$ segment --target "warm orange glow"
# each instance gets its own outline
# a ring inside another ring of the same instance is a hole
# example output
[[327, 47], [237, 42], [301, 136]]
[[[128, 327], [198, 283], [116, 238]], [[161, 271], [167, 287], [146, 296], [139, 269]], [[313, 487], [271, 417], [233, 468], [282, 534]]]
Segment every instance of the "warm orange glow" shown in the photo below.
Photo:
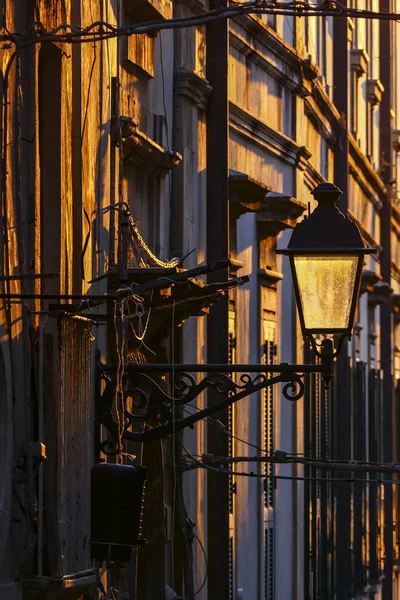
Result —
[[345, 329], [348, 325], [359, 257], [355, 256], [296, 256], [294, 260], [306, 329]]

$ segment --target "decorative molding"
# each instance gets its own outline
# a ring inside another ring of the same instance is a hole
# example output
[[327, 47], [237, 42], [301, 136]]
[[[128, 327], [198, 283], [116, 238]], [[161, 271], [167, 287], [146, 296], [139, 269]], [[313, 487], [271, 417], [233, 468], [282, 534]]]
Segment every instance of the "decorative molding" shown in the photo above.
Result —
[[[394, 314], [395, 321], [398, 323], [400, 319], [400, 294], [396, 293], [392, 295], [392, 311]], [[399, 347], [395, 347], [395, 352], [398, 354], [400, 351]]]
[[301, 202], [294, 197], [277, 192], [269, 192], [264, 198], [257, 212], [257, 219], [259, 231], [261, 235], [261, 239], [265, 239], [268, 237], [275, 236], [281, 231], [288, 228], [293, 228], [296, 224], [298, 219], [306, 209], [306, 205]]
[[[265, 47], [265, 52], [260, 51], [254, 44], [251, 44], [249, 40], [240, 36], [239, 32], [232, 30], [230, 32], [230, 44], [243, 55], [250, 59], [253, 63], [257, 65], [287, 88], [292, 91], [298, 92], [301, 85], [301, 71], [299, 67], [300, 60], [298, 59], [297, 63], [294, 68], [293, 72], [288, 71], [286, 64], [277, 66], [277, 60], [271, 60], [272, 56], [281, 62], [285, 60], [275, 49], [268, 46]], [[266, 40], [258, 40], [259, 45], [266, 45]]]
[[304, 183], [311, 192], [316, 186], [325, 181], [325, 179], [318, 170], [314, 167], [310, 161], [308, 161], [307, 166], [304, 173]]
[[204, 111], [207, 106], [208, 100], [212, 92], [212, 87], [206, 79], [199, 75], [196, 71], [187, 69], [186, 67], [180, 67], [178, 71], [178, 93], [188, 98]]
[[307, 80], [312, 81], [313, 81], [318, 77], [319, 73], [319, 68], [312, 60], [312, 58], [310, 54], [306, 59], [301, 60], [302, 70], [304, 76], [305, 76]]
[[351, 70], [357, 74], [357, 77], [360, 77], [367, 72], [367, 69], [369, 61], [369, 57], [365, 50], [361, 49], [351, 49], [350, 54], [350, 66]]
[[124, 158], [142, 169], [147, 169], [162, 177], [166, 176], [168, 172], [180, 164], [183, 156], [177, 152], [166, 150], [138, 129], [133, 121], [125, 117], [120, 117], [119, 120], [122, 124], [121, 129]]
[[393, 261], [391, 261], [391, 276], [398, 282], [400, 282], [400, 267]]
[[315, 186], [324, 181], [323, 177], [313, 165], [310, 161], [311, 153], [305, 146], [300, 146], [294, 141], [282, 133], [276, 131], [260, 120], [245, 109], [230, 101], [230, 128], [238, 134], [245, 137], [252, 143], [256, 144], [286, 163], [304, 172], [304, 180], [309, 189], [313, 189]]
[[[304, 110], [306, 115], [330, 147], [332, 147], [336, 139], [335, 133], [329, 129], [328, 125], [332, 125], [330, 119], [331, 115], [327, 116], [325, 110], [328, 106], [320, 106], [320, 105], [316, 98], [316, 94], [313, 93], [311, 97], [304, 99]], [[337, 122], [335, 119], [334, 126], [336, 126]], [[319, 99], [321, 101], [321, 95]]]
[[333, 102], [331, 100], [325, 90], [320, 81], [317, 80], [313, 85], [312, 94], [313, 98], [316, 100], [317, 104], [322, 112], [322, 114], [332, 125], [336, 127], [340, 121], [341, 117], [340, 113]]
[[373, 107], [374, 106], [382, 101], [382, 96], [384, 91], [384, 87], [379, 79], [368, 79], [366, 82], [366, 93], [367, 101], [371, 103]]
[[367, 247], [371, 247], [377, 249], [377, 254], [371, 254], [371, 258], [376, 261], [379, 261], [380, 254], [382, 250], [382, 248], [374, 239], [371, 235], [365, 228], [361, 222], [359, 221], [351, 210], [348, 210], [348, 217], [356, 224], [360, 231], [363, 240]]
[[375, 204], [376, 208], [380, 211], [382, 207], [382, 203], [379, 197], [385, 194], [387, 190], [381, 178], [378, 174], [372, 167], [370, 163], [359, 147], [353, 135], [349, 133], [349, 152], [350, 158], [349, 163], [350, 171], [367, 195], [372, 196], [373, 191], [377, 194], [378, 198], [371, 198], [371, 201]]
[[258, 268], [257, 274], [259, 279], [262, 284], [269, 286], [275, 284], [283, 279], [283, 274], [279, 272], [274, 271], [267, 268]]
[[351, 17], [347, 17], [347, 40], [348, 42], [352, 42], [353, 40], [355, 27], [355, 23], [353, 19]]
[[270, 51], [272, 50], [278, 57], [297, 71], [299, 71], [301, 60], [296, 50], [282, 38], [279, 35], [279, 34], [265, 24], [260, 18], [255, 15], [242, 15], [231, 20], [230, 36], [237, 35], [237, 31], [232, 28], [237, 26], [243, 29], [258, 41]]
[[233, 170], [229, 170], [229, 195], [230, 207], [236, 219], [247, 212], [253, 212], [258, 210], [267, 193], [269, 192], [271, 188], [246, 174]]
[[229, 268], [229, 273], [232, 274], [236, 275], [237, 272], [242, 268], [243, 268], [243, 262], [239, 260], [235, 259], [234, 259], [230, 257], [229, 259], [230, 263]]
[[393, 289], [391, 288], [389, 283], [383, 281], [379, 281], [373, 286], [373, 290], [368, 296], [368, 305], [374, 308], [377, 306], [387, 303], [390, 296], [393, 293]]
[[361, 284], [360, 291], [360, 295], [367, 292], [372, 293], [374, 289], [375, 284], [376, 284], [382, 280], [381, 276], [376, 273], [376, 272], [371, 270], [363, 269], [362, 274]]
[[299, 145], [284, 134], [276, 131], [272, 128], [245, 109], [230, 101], [229, 105], [230, 113], [230, 128], [238, 134], [246, 138], [253, 143], [256, 144], [285, 162], [293, 166], [297, 165], [299, 161], [302, 163], [304, 154], [304, 147]]
[[392, 147], [396, 152], [400, 152], [400, 130], [398, 129], [392, 129], [391, 133], [392, 137]]

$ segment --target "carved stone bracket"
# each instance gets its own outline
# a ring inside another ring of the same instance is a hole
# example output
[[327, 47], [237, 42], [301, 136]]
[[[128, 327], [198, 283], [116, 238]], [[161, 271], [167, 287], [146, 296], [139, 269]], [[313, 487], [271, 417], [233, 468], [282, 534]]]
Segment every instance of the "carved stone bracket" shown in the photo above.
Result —
[[361, 281], [360, 294], [367, 293], [373, 293], [375, 285], [382, 280], [381, 276], [371, 270], [364, 269], [362, 272], [362, 277]]
[[121, 130], [124, 158], [131, 161], [137, 166], [143, 169], [147, 169], [154, 172], [163, 178], [172, 169], [179, 165], [182, 159], [181, 154], [177, 152], [166, 150], [142, 132], [136, 128], [136, 124], [132, 121], [130, 124], [127, 119], [119, 118], [122, 125]]
[[179, 70], [179, 94], [187, 97], [200, 108], [205, 110], [207, 106], [208, 100], [212, 92], [212, 88], [206, 79], [193, 70], [190, 70], [185, 67], [181, 67]]
[[382, 101], [382, 96], [384, 91], [384, 87], [379, 79], [370, 79], [366, 81], [367, 87], [367, 101], [369, 102], [374, 106]]
[[393, 291], [389, 283], [380, 281], [374, 285], [372, 293], [369, 294], [368, 299], [368, 305], [374, 308], [379, 305], [386, 304], [389, 298]]
[[234, 216], [238, 218], [247, 212], [254, 212], [259, 210], [261, 205], [264, 200], [266, 193], [270, 191], [270, 187], [258, 181], [247, 174], [233, 170], [229, 170], [229, 195], [231, 211]]
[[276, 236], [281, 231], [288, 228], [293, 228], [296, 224], [298, 218], [302, 215], [307, 206], [295, 198], [278, 192], [269, 192], [264, 198], [257, 212], [257, 220], [259, 224], [259, 229], [262, 239], [272, 236]]
[[400, 152], [400, 130], [398, 129], [393, 129], [391, 133], [392, 135], [392, 145], [393, 149], [397, 152]]
[[393, 314], [395, 322], [398, 323], [400, 322], [400, 294], [394, 294], [392, 295], [393, 307]]
[[357, 74], [357, 78], [361, 76], [367, 72], [367, 68], [369, 61], [369, 57], [365, 50], [361, 49], [352, 49], [350, 52], [350, 64], [351, 70]]
[[308, 58], [302, 60], [301, 62], [303, 73], [306, 79], [310, 81], [314, 80], [318, 77], [319, 73], [319, 69], [317, 65], [313, 62], [311, 56], [306, 57]]
[[263, 283], [267, 285], [272, 285], [282, 280], [283, 278], [283, 274], [279, 272], [266, 268], [259, 268], [258, 270], [258, 274], [259, 280]]

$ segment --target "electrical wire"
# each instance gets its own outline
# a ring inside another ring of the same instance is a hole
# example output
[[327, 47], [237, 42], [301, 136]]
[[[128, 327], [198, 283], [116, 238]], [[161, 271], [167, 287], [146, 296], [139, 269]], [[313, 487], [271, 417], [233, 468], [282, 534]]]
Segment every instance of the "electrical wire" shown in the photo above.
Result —
[[380, 484], [385, 485], [400, 485], [400, 480], [372, 479], [342, 478], [339, 477], [335, 478], [288, 476], [263, 474], [252, 472], [241, 472], [220, 468], [216, 468], [196, 459], [185, 447], [184, 449], [197, 466], [208, 470], [226, 475], [232, 475], [245, 477], [278, 480], [300, 481], [317, 482], [327, 482], [350, 483]]
[[[201, 419], [202, 421], [206, 421], [213, 426], [218, 429], [223, 433], [236, 440], [244, 444], [257, 450], [264, 455], [268, 454], [266, 450], [256, 445], [233, 434], [225, 427], [221, 421], [210, 416]], [[187, 407], [183, 407], [183, 410], [188, 414], [195, 414], [190, 412]], [[191, 405], [191, 407], [198, 411], [202, 410], [196, 406]]]
[[193, 595], [194, 596], [198, 595], [202, 590], [205, 586], [208, 579], [208, 558], [204, 547], [199, 537], [193, 527], [191, 530], [193, 534], [197, 540], [201, 548], [203, 554], [205, 565], [205, 574], [204, 579], [201, 585], [198, 589]]
[[[176, 503], [177, 482], [176, 467], [176, 428], [175, 424], [176, 420], [175, 399], [173, 394], [172, 407], [172, 423], [173, 427], [172, 434], [172, 448], [173, 470], [173, 496], [172, 519], [171, 546], [172, 570], [172, 582], [174, 582], [174, 573], [175, 575], [174, 566], [175, 559], [174, 552], [174, 542]], [[172, 364], [175, 365], [175, 301], [172, 308], [171, 325], [171, 352]], [[172, 389], [175, 390], [175, 371], [173, 367], [172, 374]]]
[[112, 38], [150, 32], [155, 33], [163, 30], [194, 27], [223, 19], [229, 19], [252, 14], [257, 15], [270, 14], [299, 17], [316, 16], [329, 16], [396, 21], [400, 20], [400, 14], [347, 7], [337, 0], [324, 0], [316, 4], [310, 4], [304, 1], [260, 3], [256, 1], [236, 4], [205, 12], [199, 15], [148, 22], [119, 27], [103, 20], [96, 21], [85, 28], [66, 23], [60, 25], [48, 31], [40, 21], [36, 21], [32, 28], [23, 33], [11, 32], [5, 29], [6, 33], [0, 36], [0, 42], [7, 41], [24, 46], [46, 42], [83, 43], [105, 40]]

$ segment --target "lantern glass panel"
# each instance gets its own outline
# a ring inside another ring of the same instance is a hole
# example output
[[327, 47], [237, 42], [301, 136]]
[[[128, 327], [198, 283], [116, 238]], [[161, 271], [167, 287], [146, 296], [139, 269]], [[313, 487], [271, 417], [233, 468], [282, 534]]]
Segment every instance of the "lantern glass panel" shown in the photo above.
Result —
[[305, 328], [309, 330], [344, 330], [348, 327], [356, 279], [359, 256], [343, 255], [298, 255], [293, 258]]

